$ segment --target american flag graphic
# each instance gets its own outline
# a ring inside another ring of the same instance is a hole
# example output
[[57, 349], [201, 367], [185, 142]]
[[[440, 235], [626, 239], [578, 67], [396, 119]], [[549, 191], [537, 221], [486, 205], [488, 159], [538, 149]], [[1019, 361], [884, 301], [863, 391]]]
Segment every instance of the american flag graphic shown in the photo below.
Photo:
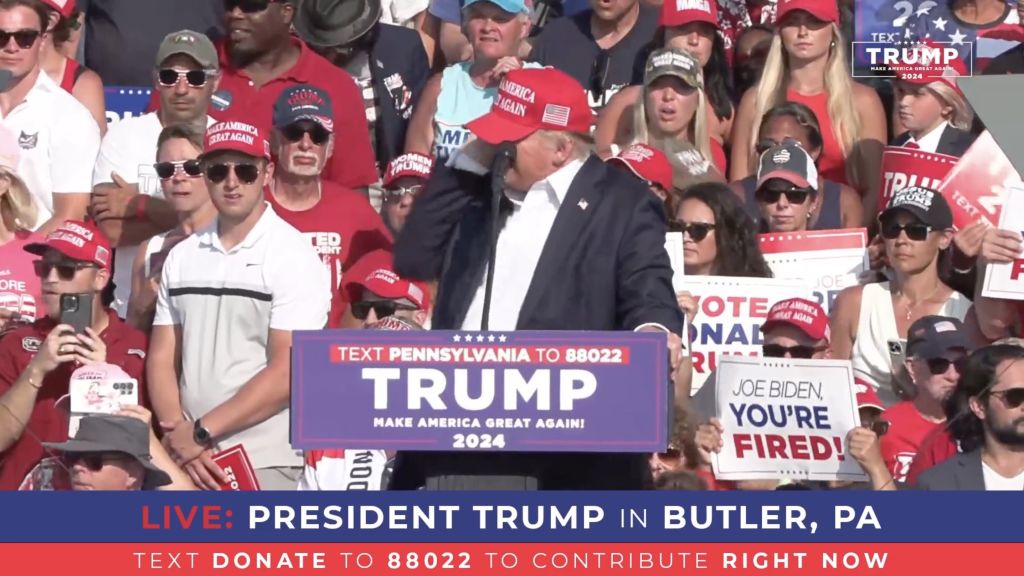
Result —
[[571, 110], [569, 107], [552, 104], [546, 104], [542, 118], [542, 123], [555, 125], [564, 127], [568, 125], [569, 118]]
[[915, 3], [912, 13], [908, 11], [902, 41], [929, 40], [940, 42], [957, 49], [968, 70], [968, 75], [976, 75], [981, 73], [993, 58], [1014, 47], [1024, 39], [1024, 28], [1021, 27], [1015, 3], [1009, 4], [1002, 22], [981, 27], [976, 27], [962, 23], [953, 15], [949, 0], [923, 0]]

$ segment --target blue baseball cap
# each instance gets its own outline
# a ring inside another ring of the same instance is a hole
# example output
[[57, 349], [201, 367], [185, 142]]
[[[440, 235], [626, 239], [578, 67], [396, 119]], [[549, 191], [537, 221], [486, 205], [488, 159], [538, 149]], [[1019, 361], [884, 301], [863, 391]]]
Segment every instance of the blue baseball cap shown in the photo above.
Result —
[[284, 90], [274, 105], [273, 116], [273, 127], [280, 129], [302, 120], [311, 120], [319, 124], [329, 132], [333, 132], [333, 108], [331, 98], [323, 89], [310, 85], [298, 85]]
[[465, 0], [463, 7], [464, 10], [475, 4], [482, 2], [488, 2], [497, 6], [506, 12], [513, 14], [520, 13], [529, 14], [531, 10], [532, 4], [532, 0]]

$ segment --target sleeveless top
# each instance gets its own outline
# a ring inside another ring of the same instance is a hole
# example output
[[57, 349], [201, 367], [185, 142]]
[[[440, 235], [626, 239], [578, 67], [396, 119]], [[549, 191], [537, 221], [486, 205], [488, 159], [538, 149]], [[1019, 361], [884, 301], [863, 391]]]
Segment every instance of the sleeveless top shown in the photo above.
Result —
[[[434, 147], [433, 154], [437, 162], [445, 162], [453, 151], [458, 149], [472, 139], [472, 133], [465, 128], [465, 124], [487, 113], [497, 94], [497, 86], [482, 88], [474, 83], [469, 73], [472, 62], [462, 62], [448, 67], [443, 70], [434, 119]], [[524, 62], [523, 68], [539, 68], [543, 66], [530, 62]]]
[[70, 58], [66, 60], [65, 70], [60, 83], [60, 87], [69, 93], [72, 93], [75, 84], [79, 78], [87, 69], [79, 64], [76, 60]]
[[[856, 377], [862, 378], [873, 385], [886, 408], [900, 401], [892, 386], [893, 374], [893, 366], [889, 345], [890, 341], [901, 340], [905, 350], [906, 334], [899, 334], [892, 305], [889, 281], [864, 285], [859, 316], [857, 333], [852, 352], [851, 359]], [[963, 320], [971, 305], [971, 301], [961, 294], [954, 291], [936, 314]]]
[[822, 133], [823, 145], [820, 157], [817, 162], [819, 172], [823, 178], [845, 184], [849, 184], [846, 172], [846, 161], [837, 137], [834, 132], [827, 105], [828, 93], [824, 92], [809, 96], [801, 94], [791, 89], [787, 93], [787, 100], [803, 104], [813, 111], [818, 121]]
[[[840, 204], [840, 185], [830, 180], [824, 180], [822, 184], [821, 197], [817, 220], [808, 229], [813, 230], [831, 230], [843, 228], [842, 223]], [[755, 196], [756, 188], [756, 176], [750, 176], [740, 181], [745, 194], [745, 204], [747, 211], [755, 221], [759, 222], [762, 233], [767, 231], [767, 225], [762, 221], [758, 203]]]
[[728, 174], [727, 169], [727, 157], [724, 150], [723, 144], [714, 138], [709, 138], [710, 140], [711, 161], [719, 172], [724, 176]]

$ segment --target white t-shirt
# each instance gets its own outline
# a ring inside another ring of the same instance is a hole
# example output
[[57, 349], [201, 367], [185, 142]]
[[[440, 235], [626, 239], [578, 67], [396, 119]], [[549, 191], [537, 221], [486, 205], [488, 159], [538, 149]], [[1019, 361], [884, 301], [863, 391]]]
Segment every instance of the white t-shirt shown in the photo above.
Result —
[[54, 208], [53, 195], [65, 193], [90, 193], [92, 172], [100, 144], [100, 132], [95, 120], [86, 108], [67, 92], [51, 80], [45, 72], [39, 72], [35, 83], [22, 102], [13, 108], [6, 117], [0, 118], [0, 124], [12, 132], [18, 141], [21, 151], [18, 173], [36, 199], [39, 210], [38, 226], [52, 218]]
[[[250, 379], [267, 366], [270, 330], [321, 330], [326, 324], [331, 299], [330, 276], [306, 237], [282, 220], [269, 205], [242, 243], [226, 251], [219, 240], [216, 221], [177, 244], [170, 252], [163, 267], [154, 326], [176, 325], [181, 327], [181, 371], [179, 377], [181, 405], [186, 415], [193, 421], [236, 395]], [[261, 423], [218, 440], [222, 449], [242, 443], [255, 469], [303, 466], [302, 455], [289, 444], [289, 410], [285, 408]]]
[[[120, 121], [111, 125], [102, 141], [92, 174], [92, 185], [114, 182], [111, 175], [114, 171], [129, 184], [138, 184], [139, 193], [163, 199], [161, 184], [153, 166], [156, 160], [157, 144], [163, 126], [156, 112]], [[126, 317], [131, 288], [131, 270], [138, 246], [122, 246], [115, 249], [114, 270], [114, 280], [115, 286], [113, 307], [122, 318]], [[215, 122], [210, 118], [207, 125]]]
[[1004, 477], [992, 469], [983, 461], [982, 463], [983, 471], [983, 475], [986, 491], [1024, 491], [1024, 471], [1016, 476], [1011, 478]]

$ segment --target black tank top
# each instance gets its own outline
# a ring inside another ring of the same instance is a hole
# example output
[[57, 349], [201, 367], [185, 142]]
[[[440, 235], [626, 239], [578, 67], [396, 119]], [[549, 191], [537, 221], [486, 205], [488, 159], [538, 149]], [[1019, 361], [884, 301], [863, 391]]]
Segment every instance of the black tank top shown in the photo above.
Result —
[[[842, 223], [840, 207], [840, 183], [828, 180], [823, 180], [822, 199], [817, 222], [809, 229], [814, 230], [829, 230], [842, 228]], [[753, 219], [758, 222], [760, 232], [768, 232], [767, 224], [761, 220], [760, 210], [755, 196], [756, 186], [756, 177], [751, 176], [740, 181], [744, 191], [746, 209]]]

